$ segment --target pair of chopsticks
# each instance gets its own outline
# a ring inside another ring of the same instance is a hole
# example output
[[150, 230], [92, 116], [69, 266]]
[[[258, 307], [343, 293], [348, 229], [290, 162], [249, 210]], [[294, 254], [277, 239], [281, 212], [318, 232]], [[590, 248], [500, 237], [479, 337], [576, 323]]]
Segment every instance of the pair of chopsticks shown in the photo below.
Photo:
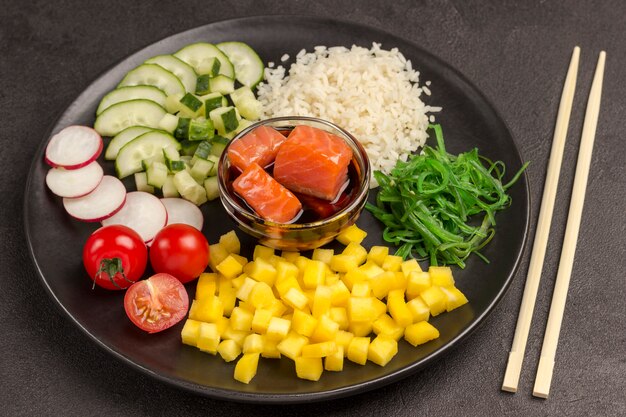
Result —
[[[557, 345], [565, 307], [581, 219], [600, 105], [606, 53], [601, 50], [598, 60], [587, 104], [565, 234], [554, 291], [533, 391], [534, 397], [547, 398], [549, 393], [555, 360]], [[572, 56], [565, 82], [557, 117], [546, 181], [544, 188], [532, 254], [517, 324], [502, 387], [503, 391], [516, 392], [518, 384], [546, 250], [554, 205], [561, 164], [574, 96], [580, 53], [580, 47], [575, 47]]]

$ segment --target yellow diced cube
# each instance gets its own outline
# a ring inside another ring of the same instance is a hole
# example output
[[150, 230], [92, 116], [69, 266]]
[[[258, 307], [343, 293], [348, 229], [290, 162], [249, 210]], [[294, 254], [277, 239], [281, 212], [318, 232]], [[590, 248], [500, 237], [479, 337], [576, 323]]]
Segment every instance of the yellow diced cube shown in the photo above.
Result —
[[407, 306], [411, 312], [413, 317], [413, 322], [416, 323], [422, 321], [428, 321], [430, 314], [430, 310], [428, 306], [420, 297], [417, 297], [407, 302]]
[[361, 281], [356, 283], [352, 286], [351, 297], [367, 298], [372, 296], [372, 290], [370, 281]]
[[238, 303], [238, 307], [251, 313], [252, 314], [254, 314], [255, 310], [255, 308], [252, 304], [248, 302], [241, 301]]
[[367, 233], [354, 224], [340, 232], [336, 239], [336, 240], [345, 245], [347, 245], [352, 242], [359, 243], [359, 244], [364, 240], [367, 235]]
[[284, 315], [287, 311], [289, 308], [283, 303], [279, 300], [278, 299], [274, 299], [274, 300], [270, 305], [266, 307], [272, 314], [275, 317], [280, 317]]
[[347, 272], [356, 269], [359, 265], [355, 256], [342, 254], [338, 254], [331, 257], [330, 267], [333, 271], [346, 273]]
[[216, 270], [224, 276], [229, 279], [235, 278], [243, 272], [243, 267], [240, 262], [235, 259], [232, 255], [229, 255], [221, 262], [216, 266]]
[[365, 262], [368, 254], [367, 250], [362, 246], [358, 243], [354, 242], [350, 242], [343, 250], [342, 254], [352, 256], [356, 259], [357, 264], [360, 265]]
[[271, 287], [267, 283], [263, 282], [257, 282], [251, 290], [248, 298], [246, 301], [248, 302], [256, 308], [262, 308], [271, 306], [276, 299], [273, 292]]
[[236, 294], [237, 298], [243, 301], [247, 301], [252, 290], [257, 283], [257, 281], [247, 276], [246, 275], [242, 283], [239, 287]]
[[441, 287], [447, 287], [454, 286], [455, 282], [453, 278], [452, 272], [450, 267], [438, 266], [432, 266], [429, 268], [429, 272], [432, 282], [432, 284]]
[[262, 258], [267, 261], [275, 254], [274, 249], [261, 245], [256, 245], [254, 249], [253, 255], [253, 259], [255, 262], [258, 258]]
[[280, 256], [273, 254], [275, 255], [271, 255], [267, 260], [275, 269], [278, 264], [280, 262], [284, 262], [287, 260]]
[[233, 329], [230, 325], [222, 333], [222, 339], [229, 340], [233, 340], [239, 347], [243, 346], [245, 338], [249, 333], [249, 331], [242, 331]]
[[304, 256], [299, 255], [295, 260], [294, 262], [293, 262], [301, 273], [303, 273], [305, 269], [309, 262], [312, 260]]
[[440, 287], [441, 291], [443, 291], [446, 297], [446, 311], [449, 312], [469, 302], [466, 297], [458, 288], [454, 287]]
[[234, 379], [240, 382], [248, 384], [252, 379], [256, 375], [260, 353], [249, 353], [243, 355], [237, 362], [234, 373]]
[[219, 334], [222, 335], [230, 325], [230, 321], [228, 317], [222, 316], [220, 319], [215, 322]]
[[436, 328], [426, 321], [422, 321], [408, 326], [405, 330], [405, 340], [414, 346], [416, 346], [438, 338], [439, 336], [439, 332]]
[[322, 261], [309, 260], [304, 267], [303, 274], [303, 279], [304, 287], [308, 289], [315, 289], [318, 285], [322, 285], [324, 283], [325, 275], [325, 265]]
[[375, 297], [353, 297], [355, 296], [349, 298], [347, 311], [350, 322], [373, 322], [378, 316], [375, 306]]
[[264, 334], [267, 330], [270, 320], [273, 316], [271, 311], [266, 309], [259, 308], [255, 310], [251, 324], [251, 330], [256, 333], [260, 334]]
[[356, 337], [360, 337], [367, 336], [372, 333], [373, 327], [373, 323], [368, 321], [369, 322], [350, 322], [348, 327], [348, 331], [352, 333]]
[[368, 355], [368, 359], [380, 366], [384, 366], [397, 354], [398, 350], [397, 340], [383, 335], [379, 335], [369, 344]]
[[282, 318], [276, 317], [272, 317], [269, 323], [266, 334], [267, 338], [276, 340], [280, 340], [285, 338], [288, 334], [291, 326], [291, 321]]
[[382, 301], [374, 297], [373, 298], [373, 302], [372, 300], [373, 308], [375, 313], [374, 318], [375, 319], [379, 317], [387, 312], [387, 305]]
[[433, 286], [421, 292], [420, 296], [429, 308], [432, 316], [436, 316], [445, 311], [446, 309], [446, 301], [447, 301], [445, 293], [437, 286]]
[[337, 351], [337, 346], [335, 340], [311, 344], [305, 345], [302, 349], [301, 356], [306, 357], [316, 357], [318, 358], [325, 357], [334, 353]]
[[339, 280], [337, 282], [330, 286], [332, 292], [331, 297], [331, 304], [334, 306], [339, 306], [343, 307], [347, 306], [347, 303], [351, 294], [346, 286], [343, 281]]
[[359, 267], [359, 271], [360, 270], [369, 278], [367, 279], [372, 279], [376, 277], [385, 272], [386, 271], [374, 262], [370, 261], [369, 261]]
[[226, 285], [231, 283], [227, 282], [224, 284], [220, 283], [218, 297], [222, 303], [223, 309], [223, 314], [229, 317], [235, 305], [236, 301], [236, 296], [237, 290], [231, 285]]
[[284, 261], [279, 261], [275, 267], [276, 273], [275, 285], [285, 280], [290, 278], [297, 279], [299, 271], [296, 265], [290, 262]]
[[197, 347], [201, 350], [212, 354], [216, 354], [218, 346], [220, 342], [220, 335], [218, 331], [217, 325], [214, 323], [207, 323], [201, 322], [199, 329], [199, 334], [197, 343]]
[[335, 340], [336, 343], [338, 347], [343, 348], [344, 354], [344, 356], [347, 355], [347, 351], [350, 343], [352, 340], [354, 336], [351, 332], [347, 331], [339, 330], [336, 335]]
[[270, 339], [263, 335], [263, 349], [260, 355], [265, 358], [270, 358], [278, 359], [282, 356], [280, 352], [277, 348], [278, 342], [277, 340]]
[[353, 362], [364, 366], [367, 360], [370, 342], [370, 337], [354, 337], [351, 341], [348, 348], [347, 355], [348, 359]]
[[344, 350], [343, 346], [337, 346], [337, 350], [332, 354], [327, 356], [324, 360], [324, 369], [328, 371], [334, 371], [339, 372], [343, 370], [344, 354]]
[[395, 287], [396, 283], [396, 278], [394, 272], [386, 271], [370, 279], [372, 290], [374, 296], [379, 299], [386, 297], [389, 292]]
[[238, 254], [234, 253], [230, 253], [229, 257], [230, 256], [231, 256], [241, 264], [243, 268], [247, 263], [249, 263], [247, 258]]
[[248, 276], [244, 273], [235, 278], [234, 277], [231, 281], [232, 286], [236, 289], [238, 290], [243, 284], [246, 278], [248, 278]]
[[409, 259], [402, 262], [401, 266], [401, 270], [406, 278], [408, 278], [410, 273], [414, 271], [421, 272], [422, 270], [419, 264], [416, 259]]
[[307, 296], [303, 292], [296, 288], [292, 287], [286, 293], [282, 298], [285, 303], [289, 306], [295, 309], [302, 310], [307, 307], [309, 300]]
[[253, 261], [249, 263], [244, 267], [244, 271], [251, 277], [259, 282], [263, 282], [270, 286], [274, 285], [277, 273], [275, 268], [272, 264], [262, 257], [259, 257]]
[[294, 263], [296, 259], [300, 256], [300, 253], [296, 251], [282, 251], [281, 254], [282, 257], [288, 261], [292, 263]]
[[340, 282], [340, 279], [341, 275], [340, 274], [332, 273], [327, 273], [325, 277], [325, 279], [324, 284], [328, 286], [332, 286], [338, 282]]
[[320, 261], [328, 265], [329, 265], [331, 259], [334, 254], [334, 250], [332, 249], [327, 249], [317, 248], [313, 251], [311, 259], [314, 260]]
[[298, 378], [308, 380], [315, 381], [319, 380], [323, 371], [323, 366], [321, 358], [308, 357], [297, 357], [295, 360], [296, 373]]
[[232, 338], [227, 340], [222, 340], [218, 346], [217, 351], [225, 362], [230, 362], [237, 358], [241, 353], [241, 348]]
[[404, 328], [400, 326], [395, 322], [391, 316], [384, 314], [374, 321], [372, 327], [374, 333], [378, 335], [382, 335], [393, 339], [397, 341], [403, 336], [404, 332]]
[[321, 342], [326, 341], [333, 340], [339, 329], [339, 325], [333, 321], [332, 321], [328, 316], [324, 315], [320, 317], [319, 316], [317, 325], [313, 333], [309, 339], [313, 342]]
[[329, 318], [338, 324], [340, 330], [346, 330], [349, 325], [349, 321], [347, 311], [347, 309], [343, 307], [332, 307], [329, 311]]
[[219, 242], [229, 253], [233, 254], [239, 254], [241, 245], [239, 240], [235, 231], [233, 230], [219, 237]]
[[261, 353], [263, 350], [263, 338], [260, 334], [251, 333], [244, 339], [243, 348], [243, 354], [252, 353]]
[[407, 282], [408, 280], [405, 276], [401, 271], [396, 271], [398, 272], [394, 272], [394, 278], [392, 282], [391, 287], [392, 290], [397, 289], [402, 289], [404, 293], [407, 286]]
[[191, 319], [207, 322], [217, 322], [223, 314], [223, 306], [221, 300], [216, 296], [212, 296], [198, 300], [193, 300], [189, 315]]
[[404, 298], [404, 294], [402, 290], [393, 290], [389, 292], [387, 300], [387, 305], [390, 315], [399, 326], [405, 327], [413, 323], [413, 315], [410, 310], [407, 306]]
[[247, 332], [251, 331], [251, 326], [253, 318], [253, 313], [245, 309], [240, 306], [234, 308], [231, 314], [230, 319], [230, 327], [235, 330]]
[[378, 265], [378, 266], [382, 266], [384, 260], [389, 253], [389, 248], [384, 246], [372, 246], [367, 256], [367, 261], [372, 261]]
[[325, 314], [327, 314], [330, 309], [331, 305], [332, 290], [328, 287], [323, 285], [319, 285], [315, 290], [315, 294], [313, 300], [312, 311], [312, 315], [317, 318]]
[[199, 276], [196, 287], [195, 299], [201, 299], [213, 296], [216, 294], [217, 284], [218, 278], [218, 274], [214, 273], [203, 273]]
[[393, 272], [400, 271], [403, 260], [402, 257], [397, 256], [393, 255], [387, 255], [384, 260], [382, 266], [384, 270]]
[[291, 332], [281, 341], [277, 344], [277, 348], [281, 354], [293, 360], [300, 356], [303, 347], [308, 344], [309, 340], [307, 337], [301, 335], [294, 332]]
[[354, 284], [358, 282], [367, 281], [369, 278], [367, 274], [359, 268], [360, 269], [354, 269], [347, 272], [343, 275], [342, 280], [348, 289], [352, 290]]
[[275, 282], [275, 287], [280, 297], [283, 297], [292, 288], [298, 291], [303, 292], [296, 277], [288, 276], [290, 277], [279, 279]]
[[308, 337], [312, 335], [317, 325], [318, 321], [315, 317], [302, 311], [298, 309], [295, 309], [293, 314], [292, 321], [292, 330], [301, 335]]
[[217, 272], [216, 266], [224, 260], [229, 254], [228, 250], [220, 243], [217, 243], [210, 246], [209, 254], [210, 252], [209, 261], [209, 265], [211, 269], [215, 272]]
[[409, 274], [407, 285], [406, 294], [408, 299], [412, 299], [416, 297], [421, 293], [432, 286], [430, 275], [428, 272], [411, 271]]
[[197, 345], [199, 334], [199, 330], [201, 322], [191, 319], [186, 319], [185, 323], [181, 332], [182, 343], [188, 345], [196, 347]]

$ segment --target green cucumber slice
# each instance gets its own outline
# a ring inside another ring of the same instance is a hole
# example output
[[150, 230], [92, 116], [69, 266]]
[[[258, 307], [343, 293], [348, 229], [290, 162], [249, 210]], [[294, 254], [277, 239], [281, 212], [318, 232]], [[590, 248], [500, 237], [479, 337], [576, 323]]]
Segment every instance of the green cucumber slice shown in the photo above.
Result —
[[169, 113], [165, 115], [164, 116], [159, 123], [159, 128], [171, 134], [174, 132], [178, 125], [178, 123], [179, 117], [175, 115]]
[[132, 140], [122, 147], [119, 152], [115, 162], [115, 168], [119, 178], [123, 178], [134, 173], [142, 170], [142, 160], [150, 158], [158, 154], [162, 154], [162, 150], [169, 146], [174, 146], [176, 150], [180, 149], [180, 144], [174, 137], [163, 131], [152, 131], [143, 134]]
[[146, 171], [147, 177], [147, 183], [152, 186], [156, 188], [162, 188], [162, 187], [166, 180], [168, 175], [168, 169], [163, 162], [155, 161], [150, 165]]
[[174, 176], [172, 175], [168, 175], [165, 182], [162, 187], [162, 189], [163, 197], [167, 198], [176, 197], [180, 197], [180, 194], [178, 192], [174, 183]]
[[209, 88], [211, 92], [216, 92], [224, 95], [229, 94], [235, 91], [234, 84], [235, 86], [235, 79], [231, 77], [228, 77], [224, 75], [219, 75], [210, 79], [209, 80]]
[[212, 73], [214, 61], [211, 58], [217, 58], [220, 62], [219, 74], [225, 75], [231, 78], [235, 78], [235, 73], [233, 65], [225, 54], [213, 44], [200, 42], [200, 43], [191, 44], [184, 47], [173, 55], [192, 66], [198, 75], [208, 74]]
[[120, 149], [126, 144], [138, 136], [145, 133], [150, 131], [154, 129], [142, 126], [132, 126], [125, 129], [112, 138], [107, 147], [105, 154], [105, 160], [115, 160]]
[[102, 136], [115, 136], [123, 130], [131, 126], [143, 126], [151, 128], [158, 128], [160, 121], [166, 113], [165, 109], [158, 104], [152, 101], [144, 99], [137, 99], [122, 102], [112, 105], [102, 112], [96, 119], [94, 125], [94, 129]]
[[162, 67], [178, 77], [187, 92], [194, 93], [196, 88], [196, 80], [197, 76], [193, 68], [186, 63], [172, 55], [160, 55], [151, 58], [145, 61], [146, 64], [156, 64]]
[[171, 72], [156, 64], [143, 64], [128, 72], [126, 75], [118, 85], [118, 87], [140, 85], [149, 85], [154, 86], [164, 91], [166, 95], [179, 94], [184, 95], [186, 91], [184, 86], [178, 77]]
[[196, 182], [188, 171], [185, 170], [175, 173], [173, 180], [177, 190], [181, 196], [199, 206], [200, 205], [207, 201], [206, 190]]
[[231, 106], [226, 107], [220, 107], [210, 112], [209, 116], [213, 122], [214, 126], [219, 134], [223, 136], [230, 132], [235, 130], [238, 126], [239, 122], [237, 116], [235, 108]]
[[105, 109], [115, 104], [125, 101], [137, 99], [145, 99], [153, 101], [165, 108], [166, 99], [167, 97], [165, 93], [157, 87], [144, 85], [137, 85], [135, 86], [127, 86], [118, 88], [113, 90], [103, 97], [96, 111], [96, 115], [100, 115]]
[[155, 191], [154, 187], [148, 184], [147, 175], [145, 172], [138, 172], [134, 174], [134, 178], [137, 191], [141, 191], [150, 193], [154, 195]]
[[242, 42], [224, 42], [216, 45], [228, 58], [233, 65], [235, 70], [235, 78], [243, 85], [253, 88], [263, 79], [264, 70], [264, 66], [263, 62], [256, 52], [248, 45]]
[[217, 176], [212, 176], [204, 180], [204, 186], [207, 198], [210, 201], [215, 199], [219, 197], [219, 193], [218, 178]]

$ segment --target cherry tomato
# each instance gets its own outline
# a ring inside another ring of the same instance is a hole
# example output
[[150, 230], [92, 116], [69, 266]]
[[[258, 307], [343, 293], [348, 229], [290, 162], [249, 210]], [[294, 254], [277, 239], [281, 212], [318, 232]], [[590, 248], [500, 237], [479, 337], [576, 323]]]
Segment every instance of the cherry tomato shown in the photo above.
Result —
[[86, 270], [92, 280], [101, 287], [112, 290], [118, 290], [125, 289], [141, 278], [147, 265], [148, 253], [146, 246], [139, 234], [126, 226], [118, 225], [109, 225], [96, 230], [87, 240], [83, 249], [83, 263]]
[[166, 329], [176, 324], [186, 316], [189, 304], [188, 294], [180, 281], [171, 275], [163, 273], [158, 273], [147, 279], [136, 282], [128, 288], [124, 298], [124, 305], [125, 311], [130, 320], [139, 328], [149, 333], [155, 333]]
[[202, 233], [193, 227], [185, 224], [171, 224], [162, 229], [155, 237], [150, 249], [150, 262], [155, 272], [161, 272], [170, 274], [179, 279], [182, 283], [186, 283], [198, 277], [207, 267], [209, 260], [209, 245], [206, 239]]

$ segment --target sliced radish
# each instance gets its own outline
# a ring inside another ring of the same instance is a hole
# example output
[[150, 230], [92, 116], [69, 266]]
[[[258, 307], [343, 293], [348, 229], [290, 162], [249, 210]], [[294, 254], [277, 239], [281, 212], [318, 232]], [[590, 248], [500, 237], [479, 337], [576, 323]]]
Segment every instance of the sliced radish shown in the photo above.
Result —
[[66, 211], [73, 217], [79, 220], [90, 222], [101, 221], [113, 215], [123, 207], [126, 197], [126, 190], [124, 184], [116, 177], [105, 175], [95, 189], [90, 193], [84, 196], [76, 198], [63, 198], [63, 204]]
[[189, 225], [201, 231], [203, 226], [203, 215], [200, 209], [194, 204], [181, 198], [162, 198], [161, 201], [167, 210], [168, 216], [168, 220], [167, 225], [177, 223], [181, 223]]
[[103, 226], [118, 224], [124, 225], [136, 231], [143, 239], [147, 243], [151, 241], [154, 237], [167, 223], [168, 216], [165, 207], [157, 197], [149, 193], [140, 191], [136, 191], [127, 193], [126, 202], [120, 211], [111, 217], [101, 222]]
[[46, 183], [50, 190], [58, 196], [63, 197], [73, 198], [85, 196], [94, 190], [101, 181], [104, 175], [103, 170], [98, 162], [94, 161], [93, 162], [81, 168], [72, 170], [68, 170], [61, 168], [53, 168], [49, 170], [46, 176]]
[[103, 149], [103, 141], [101, 137], [94, 129], [84, 126], [75, 126], [66, 127], [51, 138], [46, 148], [45, 161], [53, 167], [61, 167], [67, 169], [77, 169], [89, 164], [98, 158]]

